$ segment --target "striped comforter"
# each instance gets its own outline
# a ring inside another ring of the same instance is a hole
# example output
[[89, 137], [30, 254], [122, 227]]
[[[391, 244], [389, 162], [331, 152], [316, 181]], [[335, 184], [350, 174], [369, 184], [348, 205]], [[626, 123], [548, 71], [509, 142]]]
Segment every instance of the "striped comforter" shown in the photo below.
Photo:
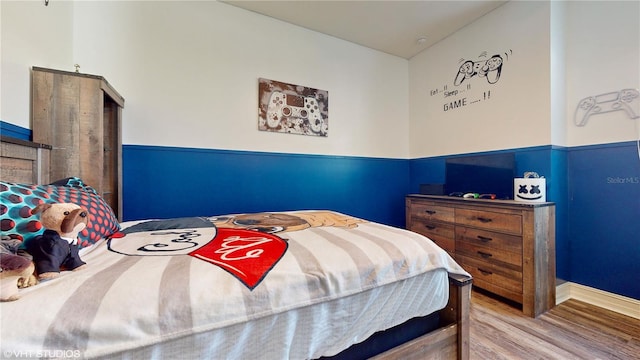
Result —
[[[427, 238], [411, 232], [328, 211], [305, 211], [301, 212], [245, 214], [200, 218], [161, 220], [124, 223], [122, 236], [102, 240], [89, 248], [82, 249], [81, 257], [89, 266], [79, 271], [62, 273], [62, 277], [21, 290], [21, 300], [0, 304], [0, 347], [4, 358], [19, 357], [88, 358], [119, 355], [146, 348], [146, 357], [164, 357], [165, 353], [153, 352], [158, 344], [178, 341], [180, 355], [197, 348], [197, 355], [213, 358], [243, 358], [247, 353], [225, 353], [231, 344], [243, 341], [259, 349], [263, 346], [237, 329], [255, 322], [287, 318], [293, 326], [279, 332], [289, 333], [289, 339], [266, 338], [277, 351], [267, 357], [310, 357], [330, 354], [338, 349], [322, 350], [338, 339], [331, 339], [331, 327], [354, 315], [359, 308], [375, 309], [372, 297], [377, 296], [379, 288], [386, 286], [393, 291], [383, 303], [392, 303], [394, 293], [421, 299], [432, 295], [415, 292], [415, 288], [397, 286], [432, 271], [445, 270], [444, 283], [428, 302], [439, 308], [445, 306], [448, 295], [446, 272], [469, 275], [443, 251]], [[335, 313], [321, 314], [326, 320], [310, 319], [315, 323], [299, 323], [291, 318], [295, 311], [318, 312], [312, 307], [324, 303], [333, 304]], [[310, 353], [293, 355], [287, 348], [296, 346], [296, 332]], [[343, 299], [356, 298], [360, 293], [367, 296], [366, 304], [348, 305]], [[318, 328], [324, 335], [308, 334], [300, 337], [303, 327]], [[273, 327], [252, 329], [253, 333], [275, 332]], [[363, 340], [355, 335], [344, 340], [346, 345]], [[407, 316], [426, 315], [423, 308]], [[202, 334], [218, 334], [218, 338], [206, 337]], [[368, 334], [380, 329], [364, 330]], [[321, 344], [312, 344], [316, 338]]]

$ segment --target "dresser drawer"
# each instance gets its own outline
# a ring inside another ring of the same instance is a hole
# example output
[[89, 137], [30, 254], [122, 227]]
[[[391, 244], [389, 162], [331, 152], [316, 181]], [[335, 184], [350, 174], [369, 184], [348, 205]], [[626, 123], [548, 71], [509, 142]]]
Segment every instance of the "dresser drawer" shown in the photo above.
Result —
[[428, 220], [436, 221], [449, 222], [453, 223], [455, 218], [454, 214], [454, 209], [450, 207], [442, 206], [427, 202], [412, 202], [410, 210], [412, 217], [417, 218]]
[[447, 224], [418, 219], [414, 219], [411, 224], [411, 228], [409, 230], [419, 233], [431, 239], [440, 247], [451, 254], [455, 254], [455, 235], [454, 226], [451, 224]]
[[476, 259], [485, 263], [489, 263], [497, 266], [508, 267], [513, 270], [520, 272], [522, 271], [522, 254], [515, 253], [496, 248], [482, 246], [466, 241], [457, 241], [455, 245], [455, 250], [457, 254]]
[[[474, 286], [476, 285], [487, 290], [494, 291], [498, 288], [503, 289], [510, 293], [522, 295], [523, 291], [522, 282], [522, 272], [516, 271], [462, 255], [456, 253], [456, 260], [463, 268], [473, 276], [474, 280]], [[481, 286], [482, 282], [489, 286]]]
[[520, 236], [513, 235], [466, 227], [462, 226], [455, 226], [456, 241], [467, 243], [470, 245], [481, 246], [485, 248], [498, 249], [518, 254], [518, 255], [522, 256], [522, 237]]
[[522, 234], [522, 216], [518, 214], [503, 213], [488, 211], [484, 209], [474, 210], [457, 208], [459, 209], [455, 209], [455, 220], [456, 224], [466, 225], [481, 228], [497, 231], [502, 231], [514, 234]]

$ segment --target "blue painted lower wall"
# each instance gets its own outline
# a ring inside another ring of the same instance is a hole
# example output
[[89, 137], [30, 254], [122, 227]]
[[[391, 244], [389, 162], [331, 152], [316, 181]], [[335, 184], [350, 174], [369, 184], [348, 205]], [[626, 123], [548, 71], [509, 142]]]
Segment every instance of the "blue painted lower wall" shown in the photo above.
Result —
[[404, 226], [404, 196], [408, 193], [409, 164], [408, 160], [270, 153], [124, 145], [123, 150], [123, 179], [124, 215], [125, 220], [148, 218], [222, 214], [244, 212], [293, 210], [300, 209], [329, 209], [397, 226]]
[[568, 150], [569, 218], [569, 253], [570, 281], [637, 299], [640, 299], [640, 155], [636, 142], [629, 142], [594, 146], [577, 147]]
[[31, 136], [32, 134], [31, 130], [18, 126], [12, 124], [4, 121], [0, 121], [0, 135], [7, 136], [23, 140], [31, 140]]

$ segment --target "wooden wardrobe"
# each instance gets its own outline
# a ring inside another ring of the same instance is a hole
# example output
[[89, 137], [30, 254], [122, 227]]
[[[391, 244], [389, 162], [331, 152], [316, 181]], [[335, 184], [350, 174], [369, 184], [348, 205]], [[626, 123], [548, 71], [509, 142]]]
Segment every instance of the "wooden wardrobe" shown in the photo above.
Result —
[[54, 181], [74, 176], [80, 178], [88, 185], [96, 189], [122, 221], [122, 155], [121, 128], [122, 110], [124, 106], [124, 98], [101, 76], [34, 67], [32, 71], [32, 121], [33, 141], [52, 145], [50, 179]]

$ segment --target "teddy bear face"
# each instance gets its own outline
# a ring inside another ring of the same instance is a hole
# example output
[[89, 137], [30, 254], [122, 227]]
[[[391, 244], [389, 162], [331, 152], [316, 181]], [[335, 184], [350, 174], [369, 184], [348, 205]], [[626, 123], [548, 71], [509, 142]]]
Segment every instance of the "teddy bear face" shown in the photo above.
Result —
[[68, 238], [76, 238], [79, 232], [87, 227], [89, 218], [87, 211], [79, 205], [68, 203], [55, 203], [53, 204], [41, 204], [32, 210], [32, 214], [40, 213], [41, 223], [45, 228], [56, 231], [61, 237]]

